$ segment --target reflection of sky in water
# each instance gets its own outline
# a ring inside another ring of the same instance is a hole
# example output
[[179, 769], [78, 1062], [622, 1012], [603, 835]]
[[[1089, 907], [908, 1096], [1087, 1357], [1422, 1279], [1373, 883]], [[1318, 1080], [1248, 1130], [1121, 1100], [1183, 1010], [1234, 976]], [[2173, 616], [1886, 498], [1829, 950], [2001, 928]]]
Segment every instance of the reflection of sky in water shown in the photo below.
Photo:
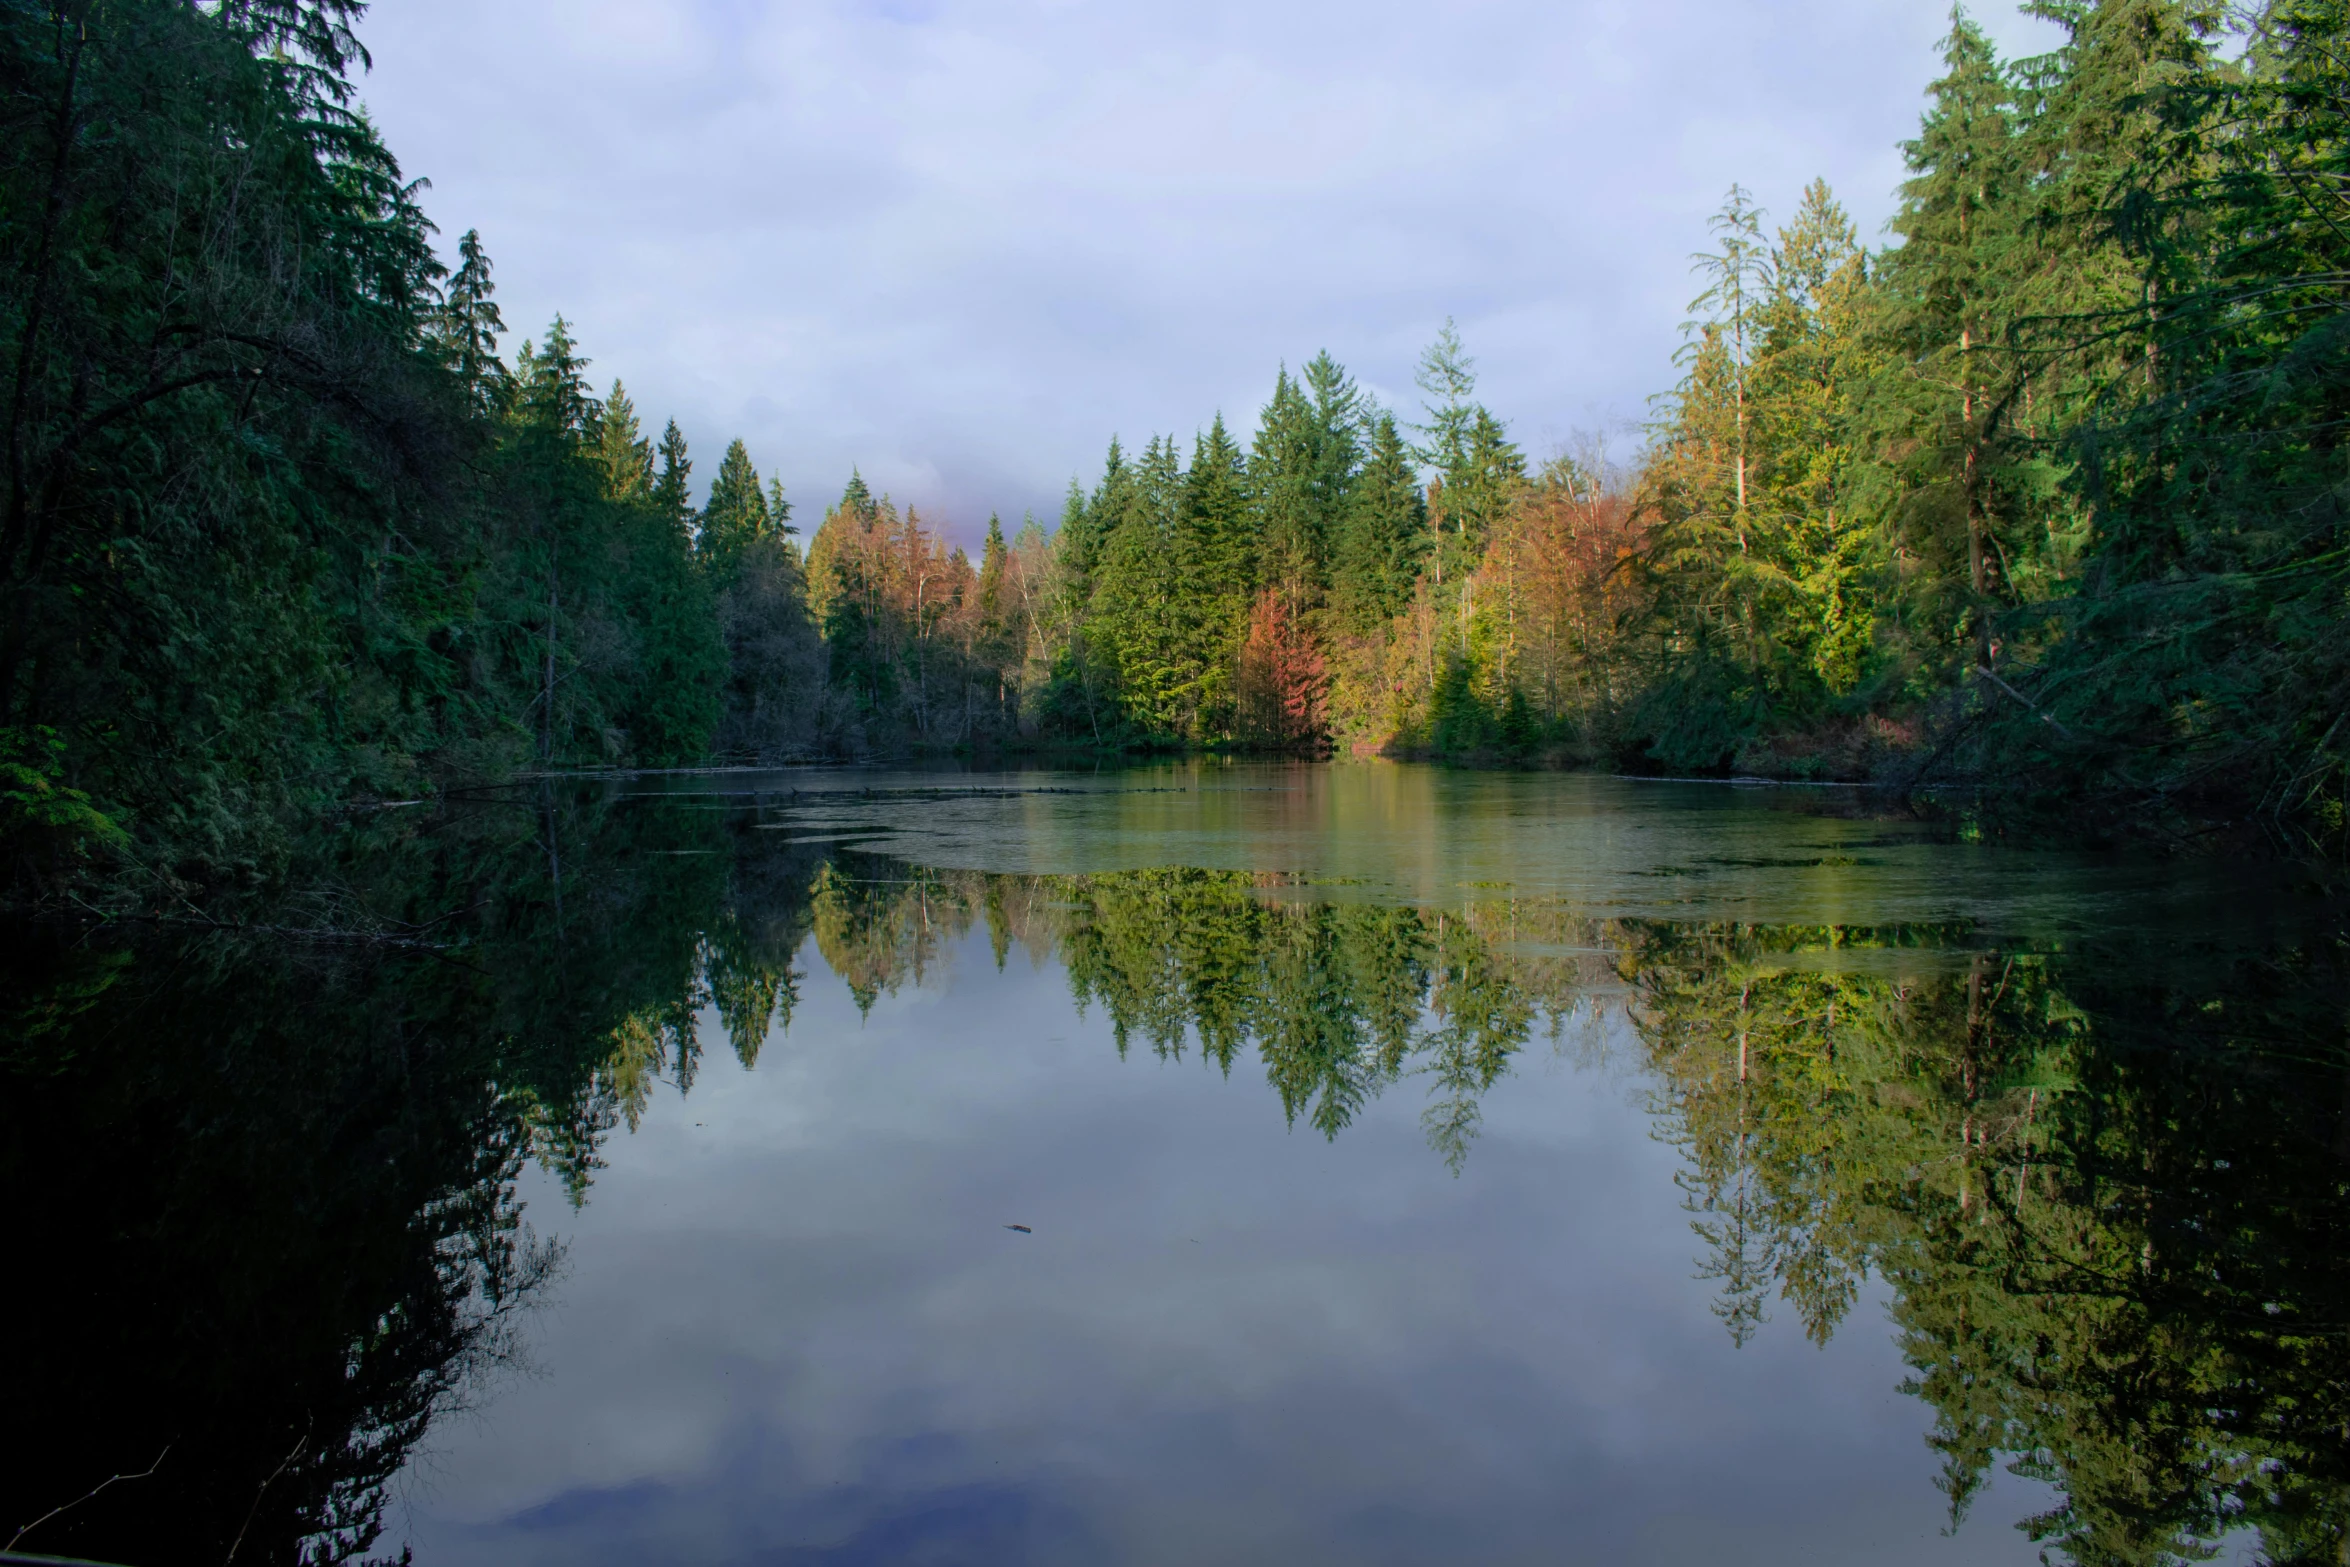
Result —
[[571, 1241], [570, 1269], [532, 1325], [537, 1375], [507, 1383], [429, 1437], [390, 1539], [413, 1538], [420, 1562], [2032, 1562], [2036, 1551], [2007, 1524], [2046, 1503], [2037, 1489], [2001, 1476], [1956, 1537], [1945, 1537], [1926, 1407], [1897, 1391], [1905, 1374], [1874, 1296], [1819, 1350], [1786, 1309], [1742, 1352], [1714, 1319], [1673, 1175], [1681, 1156], [1653, 1138], [1639, 1082], [1574, 1036], [1556, 1054], [1537, 1039], [1485, 1101], [1483, 1132], [1458, 1179], [1426, 1146], [1420, 1082], [1397, 1083], [1335, 1142], [1287, 1128], [1251, 1051], [1225, 1080], [1198, 1059], [1117, 1058], [1101, 1013], [1079, 1019], [1057, 965], [994, 972], [981, 931], [926, 986], [883, 998], [864, 1021], [810, 944], [799, 1014], [748, 1074], [714, 1047], [688, 1100], [664, 1093], [638, 1133], [616, 1132], [583, 1211], [534, 1176], [529, 1216]]
[[648, 779], [630, 789], [762, 805], [770, 828], [782, 836], [887, 853], [929, 866], [1033, 874], [1075, 874], [1163, 866], [1286, 873], [1309, 879], [1315, 898], [1447, 903], [1494, 898], [1555, 898], [1590, 916], [1865, 925], [1969, 919], [1994, 939], [2039, 941], [2205, 921], [2221, 908], [2270, 917], [2298, 900], [2277, 895], [2275, 870], [2259, 865], [1955, 843], [1918, 821], [1844, 817], [1855, 802], [1851, 791], [1626, 781], [1590, 775], [1465, 771], [1396, 764], [1292, 765], [1203, 761], [1101, 772], [930, 773], [878, 770], [798, 769]]

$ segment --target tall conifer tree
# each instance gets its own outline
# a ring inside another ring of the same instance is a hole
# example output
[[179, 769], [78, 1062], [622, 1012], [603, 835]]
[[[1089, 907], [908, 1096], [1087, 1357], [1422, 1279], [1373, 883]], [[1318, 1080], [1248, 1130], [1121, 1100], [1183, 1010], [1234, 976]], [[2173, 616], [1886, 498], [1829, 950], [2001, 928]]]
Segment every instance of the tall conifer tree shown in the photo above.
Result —
[[1690, 306], [1693, 317], [1708, 313], [1716, 327], [1730, 401], [1730, 429], [1726, 456], [1732, 476], [1731, 503], [1743, 546], [1744, 513], [1748, 505], [1751, 464], [1747, 378], [1759, 335], [1759, 317], [1773, 282], [1772, 259], [1761, 230], [1762, 212], [1742, 186], [1734, 182], [1709, 225], [1720, 250], [1699, 253], [1692, 258], [1708, 286]]
[[1309, 608], [1319, 599], [1327, 547], [1319, 487], [1322, 480], [1322, 431], [1314, 403], [1283, 368], [1277, 375], [1275, 389], [1261, 415], [1247, 467], [1252, 501], [1258, 517], [1259, 579], [1268, 586], [1278, 586], [1300, 609]]
[[575, 446], [590, 438], [601, 409], [589, 391], [584, 372], [590, 361], [580, 356], [568, 322], [559, 313], [551, 322], [540, 345], [525, 344], [519, 356], [520, 412], [526, 424]]
[[999, 515], [991, 513], [983, 547], [977, 585], [978, 605], [982, 641], [999, 664], [1008, 658], [1010, 650], [1004, 646], [1008, 639], [1009, 586], [1006, 580], [1009, 555]]
[[616, 379], [603, 406], [598, 426], [596, 459], [604, 472], [608, 499], [625, 502], [650, 500], [654, 483], [653, 450], [643, 438], [633, 405], [620, 380]]
[[506, 370], [497, 353], [497, 343], [505, 328], [496, 301], [491, 265], [476, 230], [468, 229], [460, 241], [460, 265], [449, 278], [434, 327], [445, 361], [467, 392], [478, 412], [493, 413], [503, 405], [507, 384]]
[[[1881, 438], [1897, 463], [1896, 535], [1927, 562], [1927, 584], [1961, 580], [1964, 623], [1975, 663], [1988, 667], [1993, 654], [1993, 612], [2004, 591], [1998, 515], [2026, 481], [2013, 471], [2024, 455], [2008, 437], [2023, 391], [2022, 368], [2011, 348], [2023, 268], [2028, 182], [2019, 139], [2014, 86], [1979, 27], [1955, 8], [1943, 53], [1946, 73], [1934, 83], [1919, 137], [1903, 146], [1910, 173], [1893, 226], [1904, 242], [1885, 258], [1882, 320], [1900, 369], [1878, 408], [1891, 427]], [[1929, 600], [1929, 618], [1951, 618]]]
[[1371, 419], [1367, 455], [1350, 495], [1332, 565], [1334, 596], [1346, 627], [1363, 634], [1404, 609], [1429, 546], [1426, 506], [1413, 458], [1392, 413], [1382, 409]]
[[1241, 449], [1232, 439], [1219, 412], [1206, 432], [1196, 437], [1185, 485], [1184, 512], [1205, 591], [1230, 605], [1243, 604], [1258, 580], [1258, 542], [1249, 504], [1246, 465]]
[[691, 464], [686, 440], [673, 419], [667, 422], [658, 450], [660, 465], [651, 493], [652, 503], [663, 518], [676, 527], [682, 536], [690, 536], [697, 523], [690, 497]]
[[770, 520], [766, 498], [744, 442], [737, 438], [728, 445], [702, 511], [696, 549], [706, 569], [719, 584], [729, 581], [743, 552], [768, 531]]
[[[1784, 583], [1774, 636], [1789, 658], [1782, 680], [1790, 707], [1805, 708], [1817, 697], [1841, 697], [1853, 690], [1870, 666], [1875, 641], [1874, 576], [1881, 562], [1874, 531], [1856, 522], [1848, 493], [1855, 467], [1856, 397], [1876, 369], [1865, 332], [1871, 296], [1867, 262], [1850, 219], [1823, 180], [1808, 185], [1795, 219], [1779, 233], [1770, 298], [1760, 316], [1761, 341], [1750, 375], [1753, 426], [1761, 462], [1755, 476], [1757, 503], [1749, 512]], [[1807, 693], [1796, 662], [1807, 665], [1817, 688]]]
[[1421, 357], [1415, 379], [1424, 399], [1427, 422], [1417, 428], [1424, 439], [1416, 455], [1437, 474], [1437, 501], [1430, 515], [1431, 528], [1443, 536], [1434, 540], [1433, 567], [1439, 583], [1450, 583], [1457, 592], [1480, 555], [1488, 535], [1525, 476], [1524, 456], [1508, 438], [1502, 422], [1476, 400], [1475, 361], [1468, 355], [1453, 321], [1448, 317], [1435, 340]]

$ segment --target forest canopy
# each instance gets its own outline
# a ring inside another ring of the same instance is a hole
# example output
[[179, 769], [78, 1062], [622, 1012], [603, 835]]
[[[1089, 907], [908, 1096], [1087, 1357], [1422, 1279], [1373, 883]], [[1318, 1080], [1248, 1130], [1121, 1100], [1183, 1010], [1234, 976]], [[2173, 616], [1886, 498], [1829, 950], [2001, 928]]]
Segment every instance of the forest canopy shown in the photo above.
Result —
[[1955, 12], [1885, 246], [1871, 250], [1824, 182], [1777, 223], [1733, 185], [1698, 256], [1679, 374], [1629, 461], [1594, 450], [1531, 460], [1479, 395], [1474, 360], [1448, 321], [1419, 363], [1417, 408], [1383, 407], [1326, 351], [1279, 371], [1254, 423], [1118, 442], [1054, 521], [989, 522], [977, 558], [856, 474], [808, 525], [735, 440], [697, 496], [685, 437], [599, 377], [566, 319], [510, 346], [486, 246], [468, 231], [445, 263], [413, 180], [354, 103], [360, 0], [0, 0], [0, 345], [9, 378], [0, 554], [0, 836], [17, 882], [109, 865], [151, 889], [269, 879], [303, 821], [533, 770], [792, 761], [1027, 748], [1240, 748], [1587, 764], [1628, 771], [1856, 778], [1983, 789], [1995, 805], [2189, 832], [2261, 822], [2293, 842], [2342, 837], [2350, 565], [2342, 535], [2350, 79], [2343, 0], [2274, 0], [2233, 21], [2200, 0], [2042, 0], [2065, 41], [2049, 55], [2006, 61]]

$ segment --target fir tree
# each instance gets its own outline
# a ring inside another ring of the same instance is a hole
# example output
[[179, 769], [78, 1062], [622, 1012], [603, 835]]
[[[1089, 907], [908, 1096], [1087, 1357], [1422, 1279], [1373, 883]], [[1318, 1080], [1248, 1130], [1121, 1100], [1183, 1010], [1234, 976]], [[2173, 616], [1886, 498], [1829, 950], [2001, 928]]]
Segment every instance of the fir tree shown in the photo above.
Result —
[[1301, 384], [1312, 407], [1315, 436], [1315, 454], [1312, 492], [1317, 518], [1316, 530], [1326, 550], [1339, 532], [1340, 520], [1348, 509], [1353, 485], [1362, 460], [1366, 402], [1360, 390], [1327, 350], [1322, 350], [1306, 365]]
[[977, 602], [983, 643], [1000, 665], [1008, 655], [1009, 605], [1006, 577], [1009, 555], [999, 516], [991, 512], [985, 537], [977, 586]]
[[1333, 594], [1345, 626], [1357, 633], [1367, 633], [1405, 608], [1429, 544], [1426, 505], [1411, 452], [1392, 413], [1380, 409], [1371, 420], [1367, 455], [1350, 495], [1332, 565]]
[[837, 509], [841, 514], [852, 518], [864, 525], [870, 525], [879, 519], [879, 507], [866, 483], [857, 469], [853, 468], [851, 477], [845, 488]]
[[1102, 479], [1089, 496], [1073, 482], [1056, 542], [1056, 562], [1072, 616], [1081, 622], [1093, 592], [1096, 574], [1113, 534], [1134, 508], [1136, 479], [1119, 439], [1113, 435], [1106, 454]]
[[1259, 574], [1258, 517], [1249, 500], [1249, 480], [1244, 457], [1218, 413], [1207, 431], [1195, 437], [1192, 457], [1184, 479], [1180, 525], [1181, 553], [1193, 577], [1187, 588], [1197, 599], [1195, 629], [1200, 667], [1196, 721], [1203, 735], [1229, 734], [1238, 653]]
[[1709, 226], [1720, 249], [1691, 257], [1708, 286], [1689, 307], [1694, 317], [1705, 311], [1719, 328], [1719, 342], [1730, 396], [1731, 420], [1728, 457], [1733, 477], [1734, 526], [1742, 528], [1749, 495], [1750, 460], [1746, 378], [1758, 335], [1757, 319], [1773, 281], [1772, 259], [1761, 232], [1762, 213], [1744, 189], [1734, 182]]
[[1258, 575], [1264, 583], [1277, 584], [1293, 603], [1310, 607], [1320, 597], [1327, 546], [1323, 500], [1323, 433], [1314, 404], [1284, 367], [1277, 375], [1274, 391], [1262, 412], [1247, 466], [1251, 500], [1258, 515]]
[[1109, 502], [1122, 507], [1103, 549], [1088, 612], [1099, 649], [1111, 663], [1119, 707], [1127, 720], [1149, 737], [1177, 737], [1191, 730], [1207, 655], [1199, 637], [1200, 603], [1180, 521], [1184, 484], [1174, 440], [1155, 437], [1128, 471], [1131, 479]]
[[684, 537], [690, 538], [698, 522], [690, 499], [691, 464], [686, 440], [673, 419], [666, 424], [659, 447], [660, 469], [651, 491], [651, 501], [656, 511]]
[[614, 501], [629, 502], [651, 499], [654, 481], [652, 448], [643, 438], [633, 405], [617, 378], [603, 406], [597, 430], [596, 459], [606, 475], [606, 496]]
[[1430, 508], [1430, 527], [1436, 535], [1433, 566], [1439, 585], [1449, 579], [1457, 590], [1483, 549], [1487, 536], [1525, 477], [1524, 456], [1507, 438], [1505, 426], [1475, 399], [1475, 368], [1450, 317], [1419, 362], [1415, 381], [1424, 396], [1427, 422], [1417, 428], [1424, 440], [1415, 455], [1436, 472], [1436, 504]]
[[1866, 260], [1849, 217], [1822, 180], [1808, 185], [1794, 221], [1778, 235], [1770, 299], [1761, 314], [1761, 341], [1750, 375], [1754, 430], [1763, 461], [1756, 474], [1760, 531], [1787, 586], [1774, 636], [1793, 660], [1807, 663], [1818, 690], [1810, 694], [1792, 667], [1785, 674], [1789, 707], [1807, 707], [1812, 696], [1843, 697], [1868, 673], [1875, 649], [1875, 574], [1882, 568], [1876, 533], [1856, 519], [1849, 495], [1856, 465], [1857, 397], [1877, 371], [1865, 334], [1872, 297]]
[[1753, 504], [1759, 466], [1750, 384], [1775, 268], [1761, 234], [1762, 214], [1742, 187], [1734, 185], [1710, 223], [1720, 249], [1691, 257], [1707, 286], [1690, 308], [1705, 313], [1683, 324], [1686, 340], [1676, 359], [1685, 371], [1657, 431], [1648, 498], [1656, 520], [1639, 564], [1647, 587], [1655, 643], [1670, 651], [1632, 710], [1647, 754], [1675, 769], [1723, 768], [1767, 724], [1796, 664], [1783, 634], [1793, 618], [1784, 519]]
[[[1934, 568], [1931, 583], [1948, 582], [1954, 565], [1963, 573], [1962, 619], [1978, 665], [1992, 662], [1993, 610], [2002, 593], [1998, 515], [2007, 500], [2030, 483], [2013, 469], [2022, 456], [2006, 436], [2023, 391], [2021, 367], [2010, 350], [2025, 233], [2027, 183], [2016, 119], [2015, 90], [1986, 37], [1957, 9], [1943, 51], [1945, 74], [1935, 82], [1919, 137], [1903, 146], [1911, 173], [1893, 227], [1904, 243], [1885, 260], [1883, 328], [1901, 369], [1879, 406], [1890, 427], [1881, 438], [1898, 456], [1898, 534]], [[1949, 618], [1929, 601], [1927, 616]]]
[[589, 392], [584, 372], [590, 361], [578, 355], [568, 322], [559, 314], [553, 318], [538, 348], [526, 342], [518, 356], [519, 414], [525, 422], [570, 444], [588, 441], [600, 416], [600, 407]]
[[744, 443], [738, 438], [728, 445], [702, 511], [696, 551], [712, 580], [722, 586], [730, 579], [745, 549], [767, 533], [771, 522], [767, 501]]
[[1184, 518], [1192, 539], [1189, 551], [1201, 574], [1202, 590], [1229, 606], [1243, 606], [1259, 579], [1257, 535], [1250, 507], [1246, 466], [1242, 451], [1231, 438], [1219, 412], [1206, 433], [1197, 436], [1185, 480]]
[[1433, 343], [1423, 353], [1416, 369], [1415, 382], [1423, 395], [1428, 422], [1418, 428], [1425, 441], [1417, 454], [1424, 463], [1444, 474], [1465, 474], [1469, 465], [1468, 451], [1476, 385], [1473, 360], [1468, 357], [1452, 318], [1447, 318]]
[[479, 413], [493, 413], [502, 406], [507, 390], [506, 370], [497, 353], [497, 343], [505, 328], [494, 295], [491, 264], [484, 251], [477, 230], [468, 229], [460, 241], [460, 265], [448, 281], [433, 327], [444, 360]]

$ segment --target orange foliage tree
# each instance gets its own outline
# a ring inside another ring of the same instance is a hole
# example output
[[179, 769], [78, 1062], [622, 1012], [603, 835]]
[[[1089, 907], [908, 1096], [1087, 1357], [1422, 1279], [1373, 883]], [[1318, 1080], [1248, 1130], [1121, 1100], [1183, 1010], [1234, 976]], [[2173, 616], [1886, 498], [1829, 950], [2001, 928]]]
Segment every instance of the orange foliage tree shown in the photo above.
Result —
[[1254, 600], [1240, 655], [1238, 689], [1243, 738], [1255, 743], [1285, 747], [1317, 745], [1324, 737], [1323, 706], [1328, 687], [1326, 662], [1315, 630], [1285, 592], [1268, 586]]
[[1479, 594], [1494, 618], [1494, 651], [1503, 674], [1545, 718], [1570, 718], [1586, 728], [1619, 708], [1631, 696], [1631, 637], [1643, 593], [1634, 564], [1645, 545], [1647, 528], [1631, 496], [1576, 479], [1553, 479], [1525, 490], [1499, 524], [1478, 575]]
[[[979, 575], [962, 549], [951, 546], [910, 507], [902, 515], [887, 497], [872, 498], [858, 481], [827, 516], [811, 543], [808, 564], [810, 605], [825, 638], [832, 691], [845, 708], [842, 723], [876, 748], [900, 742], [954, 744], [1002, 732], [1014, 721], [1014, 695], [1002, 664], [1019, 656], [1017, 638], [1007, 651], [1003, 627], [988, 623], [992, 608], [981, 603]], [[999, 621], [1006, 613], [1000, 581], [992, 613]]]

